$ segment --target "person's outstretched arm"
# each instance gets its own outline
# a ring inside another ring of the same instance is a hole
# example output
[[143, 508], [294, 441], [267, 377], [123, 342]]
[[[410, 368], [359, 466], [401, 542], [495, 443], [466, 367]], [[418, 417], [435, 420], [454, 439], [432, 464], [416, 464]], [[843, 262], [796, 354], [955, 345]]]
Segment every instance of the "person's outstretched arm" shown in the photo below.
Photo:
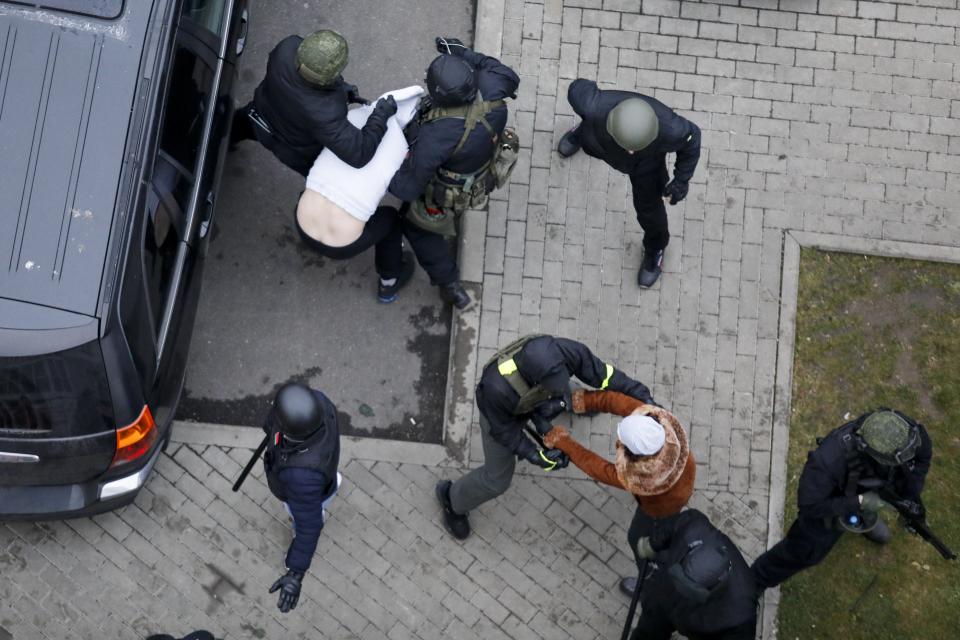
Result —
[[563, 426], [555, 426], [544, 438], [544, 442], [547, 447], [559, 449], [568, 455], [572, 463], [591, 478], [598, 482], [621, 489], [626, 489], [617, 476], [615, 465], [579, 443], [570, 434]]
[[301, 573], [306, 573], [312, 561], [324, 524], [322, 512], [322, 503], [328, 497], [330, 490], [330, 480], [322, 473], [313, 469], [291, 468], [283, 472], [283, 480], [289, 488], [287, 503], [293, 518], [296, 531], [286, 556], [286, 567]]
[[377, 103], [362, 129], [355, 127], [346, 117], [346, 104], [344, 103], [343, 117], [325, 125], [316, 132], [316, 140], [330, 150], [341, 160], [352, 167], [357, 168], [363, 167], [373, 158], [381, 141], [387, 130], [387, 123], [390, 117], [396, 113], [396, 102], [390, 97], [389, 99], [381, 98]]
[[602, 390], [608, 389], [612, 391], [617, 391], [649, 404], [653, 401], [648, 387], [638, 381], [631, 378], [611, 364], [605, 363], [592, 353], [589, 348], [579, 342], [565, 338], [556, 338], [556, 343], [565, 356], [565, 360], [572, 374], [589, 385]]

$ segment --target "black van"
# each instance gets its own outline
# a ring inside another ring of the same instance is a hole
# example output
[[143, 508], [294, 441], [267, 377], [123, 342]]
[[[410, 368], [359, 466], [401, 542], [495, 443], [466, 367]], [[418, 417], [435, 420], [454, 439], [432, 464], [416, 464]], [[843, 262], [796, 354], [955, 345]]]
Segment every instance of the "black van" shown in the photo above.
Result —
[[56, 519], [98, 513], [130, 503], [144, 483], [167, 440], [181, 388], [232, 116], [236, 58], [243, 52], [247, 25], [247, 0], [0, 0], [0, 519]]

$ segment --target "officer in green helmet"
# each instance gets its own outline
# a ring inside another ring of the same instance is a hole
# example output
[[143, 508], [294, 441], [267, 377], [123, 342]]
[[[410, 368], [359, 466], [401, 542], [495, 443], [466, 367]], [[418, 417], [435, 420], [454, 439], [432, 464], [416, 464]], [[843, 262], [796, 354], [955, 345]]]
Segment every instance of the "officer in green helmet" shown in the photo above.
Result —
[[798, 486], [798, 515], [784, 539], [758, 558], [752, 567], [759, 588], [770, 588], [778, 585], [796, 573], [823, 560], [844, 531], [861, 534], [875, 543], [886, 544], [892, 536], [890, 529], [877, 514], [886, 504], [877, 493], [883, 489], [913, 505], [918, 513], [924, 512], [921, 494], [932, 459], [932, 441], [923, 426], [897, 410], [880, 409], [857, 418], [818, 440], [818, 447], [809, 453]]
[[304, 38], [292, 35], [281, 41], [270, 53], [265, 77], [255, 91], [253, 101], [237, 111], [233, 123], [231, 143], [249, 139], [257, 139], [285, 165], [305, 176], [322, 150], [327, 147], [351, 167], [360, 168], [370, 161], [387, 129], [387, 121], [397, 110], [393, 97], [381, 98], [362, 129], [355, 128], [347, 119], [348, 104], [369, 104], [360, 95], [356, 86], [346, 83], [341, 74], [348, 61], [348, 44], [338, 32], [325, 29], [313, 33]]
[[[680, 116], [656, 99], [634, 92], [614, 90], [600, 90], [595, 82], [578, 78], [568, 88], [568, 102], [583, 122], [562, 137], [557, 149], [562, 157], [570, 157], [582, 148], [588, 155], [602, 160], [630, 178], [637, 219], [644, 232], [643, 247], [644, 251], [637, 283], [642, 287], [651, 287], [660, 276], [665, 249], [669, 241], [668, 221], [663, 199], [667, 197], [673, 206], [685, 198], [699, 158], [701, 133], [696, 124]], [[676, 160], [672, 180], [667, 176], [666, 153], [676, 153]]]

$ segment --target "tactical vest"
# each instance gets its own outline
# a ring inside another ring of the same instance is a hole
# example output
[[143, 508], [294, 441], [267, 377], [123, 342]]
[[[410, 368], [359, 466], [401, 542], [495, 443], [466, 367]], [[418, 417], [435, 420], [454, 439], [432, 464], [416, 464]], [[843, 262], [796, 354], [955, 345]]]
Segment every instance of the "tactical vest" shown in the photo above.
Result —
[[433, 107], [420, 118], [421, 125], [445, 118], [463, 119], [465, 123], [464, 131], [453, 152], [451, 159], [459, 153], [478, 124], [482, 125], [491, 136], [494, 146], [491, 157], [480, 167], [474, 171], [462, 173], [440, 167], [425, 188], [424, 196], [411, 203], [408, 218], [417, 226], [429, 231], [447, 236], [456, 236], [457, 219], [469, 208], [479, 209], [485, 206], [488, 194], [507, 183], [518, 156], [519, 140], [515, 132], [509, 128], [498, 134], [487, 120], [485, 115], [507, 103], [502, 99], [486, 101], [478, 91], [475, 101], [470, 104], [453, 107]]
[[519, 396], [518, 404], [513, 410], [513, 415], [518, 416], [528, 414], [539, 404], [554, 397], [552, 393], [540, 385], [531, 386], [521, 375], [515, 362], [514, 358], [530, 340], [540, 337], [544, 337], [545, 334], [529, 334], [512, 342], [498, 352], [485, 364], [484, 368], [496, 363], [498, 372]]
[[268, 444], [264, 454], [264, 465], [269, 489], [275, 496], [283, 501], [287, 501], [287, 487], [279, 477], [282, 471], [289, 468], [302, 468], [313, 469], [322, 473], [329, 481], [327, 495], [335, 489], [340, 449], [338, 420], [335, 409], [331, 403], [325, 402], [323, 407], [324, 415], [324, 428], [302, 443], [286, 443], [279, 429], [275, 419], [270, 420]]

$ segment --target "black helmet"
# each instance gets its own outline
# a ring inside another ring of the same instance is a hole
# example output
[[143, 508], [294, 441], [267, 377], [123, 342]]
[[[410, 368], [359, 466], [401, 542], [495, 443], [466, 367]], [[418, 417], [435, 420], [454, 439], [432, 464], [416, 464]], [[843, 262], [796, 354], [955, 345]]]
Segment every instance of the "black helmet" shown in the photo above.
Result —
[[571, 375], [566, 365], [563, 355], [554, 339], [548, 336], [531, 339], [514, 358], [519, 372], [524, 379], [531, 385], [539, 385], [558, 396], [567, 390]]
[[732, 570], [732, 565], [727, 547], [718, 540], [696, 540], [688, 545], [679, 561], [669, 567], [667, 572], [679, 594], [688, 599], [700, 603], [705, 602], [722, 587]]
[[323, 427], [323, 415], [321, 406], [316, 396], [310, 388], [302, 384], [296, 383], [288, 383], [279, 390], [275, 398], [274, 406], [280, 431], [286, 436], [296, 440], [304, 440], [317, 430]]
[[477, 83], [476, 72], [473, 66], [459, 56], [446, 54], [436, 57], [428, 67], [426, 81], [428, 92], [437, 106], [459, 106], [471, 103], [475, 98], [477, 91]]

